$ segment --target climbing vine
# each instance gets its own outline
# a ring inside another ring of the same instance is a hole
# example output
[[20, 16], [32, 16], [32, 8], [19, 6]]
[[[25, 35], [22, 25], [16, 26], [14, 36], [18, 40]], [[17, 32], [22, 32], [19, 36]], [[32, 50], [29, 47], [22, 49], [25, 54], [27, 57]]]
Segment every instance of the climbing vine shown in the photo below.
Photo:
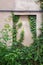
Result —
[[[32, 16], [30, 17], [30, 28], [33, 35], [33, 40], [34, 40], [33, 44], [30, 46], [30, 51], [31, 51], [32, 57], [34, 59], [32, 60], [33, 65], [43, 65], [43, 61], [42, 58], [43, 58], [43, 53], [42, 52], [43, 52], [42, 48], [43, 49], [43, 21], [42, 21], [42, 26], [40, 30], [41, 30], [41, 33], [40, 36], [38, 38], [37, 37], [35, 37], [35, 34], [36, 34], [36, 20], [35, 20], [36, 18], [34, 19], [34, 16]], [[35, 23], [34, 22], [35, 22]], [[35, 26], [34, 26], [35, 25]], [[35, 40], [34, 39], [35, 39]], [[41, 44], [42, 43], [42, 44]]]
[[[19, 45], [19, 43], [22, 43], [24, 38], [24, 30], [22, 30], [20, 35], [20, 39], [19, 40], [17, 40], [17, 32], [20, 26], [21, 27], [22, 26], [22, 23], [18, 23], [18, 20], [19, 20], [20, 16], [12, 14], [12, 21], [13, 21], [13, 47], [15, 44], [16, 46]], [[22, 44], [20, 46], [22, 46]], [[17, 28], [18, 27], [18, 29]], [[18, 24], [17, 23], [18, 23]]]
[[31, 31], [33, 35], [35, 41], [36, 37], [36, 16], [35, 15], [31, 15], [27, 18], [29, 18], [30, 28]]

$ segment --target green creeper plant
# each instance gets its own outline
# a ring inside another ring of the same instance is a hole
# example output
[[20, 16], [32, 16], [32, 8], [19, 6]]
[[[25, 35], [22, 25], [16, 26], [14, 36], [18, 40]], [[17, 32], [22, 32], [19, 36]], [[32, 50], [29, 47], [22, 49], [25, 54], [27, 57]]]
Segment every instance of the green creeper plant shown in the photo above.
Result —
[[17, 26], [17, 24], [19, 20], [19, 17], [21, 16], [16, 15], [15, 16], [13, 12], [12, 14], [12, 18], [13, 24], [13, 36], [12, 34], [13, 38], [13, 44], [11, 45], [15, 46], [13, 45], [18, 46], [18, 45], [22, 46], [22, 43], [21, 45], [19, 44], [23, 42], [24, 36], [24, 30], [21, 31], [20, 38], [21, 39], [17, 40], [17, 29], [18, 31], [17, 27], [18, 25], [18, 28], [22, 26], [22, 23], [19, 23]]
[[[42, 26], [40, 30], [41, 30], [41, 33], [39, 37], [38, 38], [34, 36], [35, 33], [36, 33], [35, 31], [36, 31], [36, 29], [34, 30], [35, 27], [37, 26], [34, 27], [33, 23], [36, 21], [34, 20], [34, 22], [32, 22], [32, 20], [30, 16], [30, 28], [31, 28], [31, 31], [33, 35], [33, 40], [34, 40], [34, 43], [29, 47], [30, 48], [30, 51], [32, 55], [32, 63], [33, 63], [33, 65], [43, 65], [43, 50], [42, 49], [43, 49], [43, 18], [42, 18]], [[33, 33], [33, 31], [35, 32]], [[43, 17], [43, 14], [42, 17]], [[33, 19], [35, 19], [33, 18]], [[36, 24], [35, 24], [36, 25]]]
[[[17, 30], [20, 28], [17, 28], [17, 25], [18, 27], [21, 27], [21, 22], [19, 26], [18, 25], [17, 23], [19, 19], [19, 17], [17, 15], [12, 14], [13, 28], [12, 32], [14, 33], [12, 35], [15, 35], [13, 36], [13, 43], [12, 43], [12, 46], [10, 46], [10, 48], [7, 47], [6, 46], [5, 44], [3, 44], [3, 42], [0, 42], [0, 65], [43, 65], [43, 23], [42, 23], [42, 26], [40, 30], [41, 30], [41, 33], [40, 36], [38, 38], [36, 37], [36, 16], [30, 16], [29, 18], [30, 18], [30, 29], [33, 35], [33, 41], [34, 41], [33, 44], [30, 45], [30, 47], [22, 46], [22, 44], [21, 43], [23, 42], [23, 39], [24, 39], [24, 30], [23, 29], [21, 33], [20, 39], [17, 41]], [[8, 29], [7, 30], [9, 30], [9, 28], [8, 25], [4, 27], [8, 27]], [[15, 20], [16, 19], [16, 20]], [[21, 46], [22, 46], [22, 47]]]
[[40, 30], [41, 30], [41, 33], [39, 37], [38, 36], [39, 42], [39, 54], [40, 52], [39, 56], [40, 60], [39, 58], [40, 64], [43, 64], [43, 23], [42, 21], [42, 26]]
[[33, 37], [32, 36], [33, 40], [33, 44], [30, 46], [30, 50], [32, 55], [32, 61], [33, 65], [37, 65], [39, 63], [37, 62], [36, 61], [38, 57], [37, 56], [37, 49], [36, 51], [37, 46], [37, 42], [36, 29], [36, 16], [35, 15], [31, 15], [29, 16], [30, 24], [30, 29], [32, 33]]
[[32, 33], [34, 41], [35, 39], [36, 41], [36, 16], [34, 15], [30, 15], [29, 18], [30, 23], [29, 21], [30, 25], [30, 29]]
[[[38, 38], [34, 36], [35, 33], [36, 35], [36, 23], [35, 23], [35, 27], [33, 23], [35, 22], [35, 20], [33, 15], [31, 20], [31, 18], [30, 16], [30, 28], [33, 35], [33, 41], [34, 40], [33, 44], [29, 47], [30, 49], [30, 51], [32, 55], [32, 61], [33, 65], [41, 65], [42, 64], [43, 65], [42, 61], [43, 62], [42, 60], [43, 56], [43, 55], [42, 51], [43, 52], [42, 48], [43, 50], [43, 21], [42, 23], [41, 34]], [[34, 18], [34, 21], [31, 21], [33, 20]], [[34, 29], [35, 29], [35, 30], [34, 31]], [[41, 45], [41, 43], [42, 43], [42, 44]]]
[[[5, 24], [3, 29], [0, 31], [1, 37], [0, 38], [0, 42], [4, 43], [5, 44], [11, 39], [8, 33], [11, 32], [11, 29], [9, 24]], [[1, 40], [2, 40], [2, 41], [1, 42]]]
[[2, 63], [6, 63], [5, 62], [3, 58], [8, 52], [7, 53], [8, 49], [7, 42], [12, 39], [10, 38], [8, 33], [11, 32], [11, 29], [9, 24], [5, 24], [4, 27], [0, 32], [1, 35], [0, 40], [0, 65], [5, 65]]

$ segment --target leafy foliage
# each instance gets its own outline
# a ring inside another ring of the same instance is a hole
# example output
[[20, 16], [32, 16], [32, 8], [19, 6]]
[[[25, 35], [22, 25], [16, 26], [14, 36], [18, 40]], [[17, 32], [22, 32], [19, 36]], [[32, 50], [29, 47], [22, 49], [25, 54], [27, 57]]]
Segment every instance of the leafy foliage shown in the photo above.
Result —
[[43, 0], [40, 0], [40, 5], [42, 11], [43, 9]]
[[[16, 28], [17, 26], [16, 25], [18, 20], [19, 20], [19, 17], [14, 15], [14, 14], [12, 14], [12, 20], [13, 20], [13, 31], [12, 32], [13, 32], [13, 43], [12, 43], [12, 46], [9, 47], [7, 47], [7, 45], [2, 42], [0, 42], [0, 65], [43, 65], [43, 23], [41, 29], [40, 30], [41, 30], [41, 33], [40, 36], [38, 38], [36, 38], [36, 22], [35, 21], [36, 21], [36, 17], [33, 16], [30, 16], [30, 28], [33, 35], [33, 40], [34, 40], [33, 44], [32, 45], [30, 45], [30, 47], [27, 47], [22, 45], [23, 39], [24, 39], [24, 30], [23, 29], [21, 33], [20, 39], [17, 41], [17, 31], [18, 29]], [[8, 27], [8, 30], [9, 30], [9, 27]], [[7, 34], [7, 31], [6, 31], [6, 34]], [[3, 35], [4, 33], [2, 33]], [[8, 39], [9, 39], [9, 36]], [[17, 19], [16, 18], [17, 18]], [[16, 19], [16, 20], [15, 19]], [[5, 26], [6, 27], [6, 26]]]
[[30, 24], [30, 29], [33, 35], [34, 39], [36, 39], [36, 16], [34, 15], [35, 16], [31, 15], [29, 16]]

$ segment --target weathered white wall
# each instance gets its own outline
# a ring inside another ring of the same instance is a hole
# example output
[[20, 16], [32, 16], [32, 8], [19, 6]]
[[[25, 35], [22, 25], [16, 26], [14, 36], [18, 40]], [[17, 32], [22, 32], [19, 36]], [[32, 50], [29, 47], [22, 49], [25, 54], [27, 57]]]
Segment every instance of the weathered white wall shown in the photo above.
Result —
[[[5, 24], [9, 24], [12, 28], [12, 20], [9, 19], [10, 13], [4, 13], [0, 12], [0, 32], [1, 30], [2, 29], [3, 29]], [[7, 43], [8, 47], [10, 44], [11, 46], [12, 40], [9, 40]], [[10, 32], [9, 34], [10, 38], [12, 38], [12, 34]], [[0, 33], [0, 37], [2, 37], [2, 34]], [[3, 40], [2, 41], [3, 43]]]
[[0, 10], [6, 10], [4, 9], [9, 10], [39, 10], [40, 8], [39, 9], [40, 5], [40, 4], [36, 2], [39, 0], [24, 0], [26, 1], [22, 0], [0, 0]]
[[12, 21], [7, 19], [10, 18], [8, 17], [12, 15], [10, 13], [6, 13], [0, 12], [0, 29], [2, 29], [3, 28], [5, 24], [10, 24], [11, 28], [12, 26]]
[[[26, 1], [22, 0], [0, 0], [0, 10], [40, 10], [40, 3], [36, 2], [39, 0], [24, 0]], [[19, 21], [21, 21], [23, 25], [22, 28], [24, 28], [25, 32], [25, 35], [23, 44], [29, 46], [33, 40], [32, 39], [32, 35], [30, 30], [30, 26], [28, 24], [28, 16], [22, 16], [25, 15], [36, 15], [36, 28], [37, 32], [36, 30], [37, 34], [37, 37], [40, 33], [39, 29], [41, 25], [41, 13], [37, 12], [39, 13], [35, 12], [14, 12], [15, 15], [23, 15], [21, 16], [20, 17]], [[2, 29], [5, 23], [9, 23], [11, 26], [12, 28], [12, 21], [9, 22], [7, 18], [10, 16], [8, 15], [12, 15], [11, 14], [7, 12], [5, 13], [0, 12], [0, 29]], [[21, 29], [19, 29], [19, 34], [20, 34]], [[7, 20], [6, 21], [6, 19], [7, 19]], [[18, 35], [18, 36], [19, 36], [19, 35]]]
[[[33, 42], [32, 38], [32, 34], [30, 30], [30, 28], [28, 16], [20, 16], [20, 18], [18, 22], [22, 22], [22, 26], [18, 31], [17, 39], [18, 38], [19, 40], [20, 36], [20, 32], [22, 31], [23, 28], [25, 33], [24, 34], [24, 39], [23, 44], [27, 46], [28, 46]], [[0, 30], [3, 28], [5, 24], [9, 24], [12, 28], [13, 23], [12, 20], [7, 20], [10, 18], [8, 17], [12, 15], [9, 13], [0, 13]], [[11, 41], [8, 41], [7, 45], [8, 44], [9, 47]]]
[[[23, 44], [27, 46], [28, 46], [33, 42], [32, 38], [32, 34], [30, 30], [29, 20], [27, 15], [23, 14], [25, 15], [21, 15], [19, 21], [20, 22], [22, 22], [22, 26], [21, 29], [18, 30], [18, 37], [17, 35], [18, 39], [20, 37], [20, 33], [23, 28], [25, 32], [24, 36], [25, 34]], [[12, 20], [8, 20], [9, 16], [11, 16], [11, 13], [1, 13], [0, 11], [0, 31], [4, 26], [4, 25], [8, 23], [9, 25], [10, 23], [11, 28], [13, 24]], [[40, 33], [40, 30], [39, 29], [41, 26], [41, 19], [42, 21], [41, 17], [41, 13], [28, 13], [28, 15], [36, 15], [36, 31], [37, 29], [36, 33], [37, 31], [37, 37]], [[7, 44], [10, 45], [10, 43]]]
[[42, 21], [42, 13], [37, 13], [37, 17], [36, 24], [36, 28], [37, 36], [41, 35], [40, 34], [40, 30]]
[[14, 2], [15, 10], [39, 10], [40, 8], [40, 3], [36, 2], [39, 0], [24, 0], [26, 1], [22, 0], [15, 0]]
[[13, 0], [0, 0], [0, 10], [12, 10], [14, 8], [13, 5]]

